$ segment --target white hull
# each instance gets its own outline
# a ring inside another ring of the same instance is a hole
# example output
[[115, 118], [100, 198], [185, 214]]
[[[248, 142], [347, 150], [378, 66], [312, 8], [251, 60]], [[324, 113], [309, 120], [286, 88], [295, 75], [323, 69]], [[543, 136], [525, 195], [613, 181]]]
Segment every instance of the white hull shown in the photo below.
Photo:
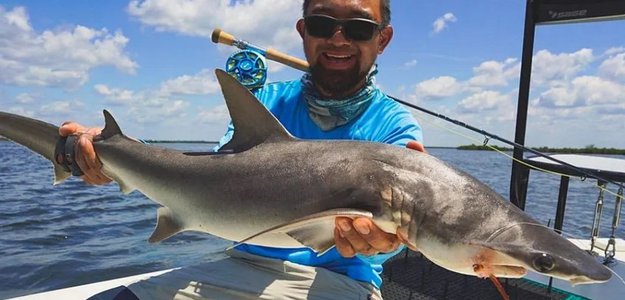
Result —
[[148, 279], [148, 278], [161, 275], [177, 269], [168, 269], [159, 271], [120, 278], [99, 282], [83, 285], [61, 289], [14, 298], [11, 299], [15, 300], [48, 300], [53, 299], [76, 300], [83, 300], [101, 292], [121, 286], [125, 286], [138, 281]]

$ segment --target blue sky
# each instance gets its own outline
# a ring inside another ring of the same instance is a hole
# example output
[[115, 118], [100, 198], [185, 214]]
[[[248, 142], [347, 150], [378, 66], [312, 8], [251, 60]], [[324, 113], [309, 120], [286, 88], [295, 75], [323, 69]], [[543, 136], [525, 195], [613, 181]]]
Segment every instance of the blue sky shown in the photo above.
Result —
[[[110, 109], [127, 135], [143, 138], [215, 140], [224, 132], [228, 117], [213, 71], [224, 66], [227, 57], [237, 49], [213, 44], [210, 40], [211, 31], [217, 27], [260, 46], [275, 48], [302, 58], [300, 39], [293, 26], [301, 14], [301, 0], [257, 0], [253, 1], [209, 0], [132, 0], [90, 1], [65, 0], [29, 1], [1, 0], [0, 7], [0, 110], [27, 115], [57, 124], [65, 120], [75, 120], [89, 125], [102, 126], [101, 109]], [[455, 0], [421, 1], [393, 0], [392, 24], [395, 30], [393, 41], [379, 60], [378, 83], [387, 93], [512, 140], [517, 99], [525, 0]], [[527, 141], [530, 146], [570, 146], [625, 147], [625, 21], [541, 26], [537, 28], [534, 55], [534, 67]], [[426, 146], [450, 146], [480, 142], [483, 137], [415, 111], [425, 131]], [[274, 63], [269, 63], [269, 81], [297, 79], [302, 73]]]

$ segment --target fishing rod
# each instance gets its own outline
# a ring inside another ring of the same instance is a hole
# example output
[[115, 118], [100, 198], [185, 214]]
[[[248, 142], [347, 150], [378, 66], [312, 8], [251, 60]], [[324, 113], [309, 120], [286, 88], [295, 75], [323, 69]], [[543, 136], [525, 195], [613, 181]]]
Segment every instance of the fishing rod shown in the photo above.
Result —
[[[534, 149], [498, 136], [484, 130], [470, 125], [466, 123], [426, 109], [395, 97], [388, 95], [388, 97], [408, 107], [412, 108], [470, 130], [509, 145], [532, 153], [564, 166], [583, 175], [582, 179], [590, 178], [594, 178], [600, 181], [613, 184], [623, 189], [623, 184], [607, 179], [566, 162], [558, 159]], [[211, 40], [216, 44], [220, 43], [236, 47], [244, 51], [255, 51], [265, 56], [269, 59], [289, 66], [304, 72], [309, 72], [309, 65], [307, 61], [294, 57], [271, 48], [267, 49], [263, 49], [243, 40], [235, 38], [234, 36], [217, 28], [212, 32]], [[483, 144], [487, 146], [487, 139]]]

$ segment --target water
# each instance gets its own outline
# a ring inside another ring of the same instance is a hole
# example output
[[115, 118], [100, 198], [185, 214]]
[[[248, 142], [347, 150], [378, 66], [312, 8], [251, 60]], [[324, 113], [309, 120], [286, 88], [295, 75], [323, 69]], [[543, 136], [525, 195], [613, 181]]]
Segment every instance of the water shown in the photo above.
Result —
[[[181, 266], [185, 266], [221, 258], [221, 251], [232, 243], [205, 234], [183, 233], [158, 244], [150, 244], [146, 241], [155, 226], [157, 205], [136, 191], [128, 196], [120, 193], [116, 184], [94, 187], [85, 185], [79, 180], [72, 178], [57, 186], [52, 186], [52, 168], [48, 161], [24, 148], [10, 142], [0, 142], [0, 299]], [[461, 151], [453, 149], [429, 149], [429, 153], [473, 175], [507, 198], [510, 178], [511, 160], [497, 153], [481, 151]], [[578, 237], [588, 237], [598, 192], [594, 181], [571, 180], [564, 229], [568, 234]], [[559, 182], [559, 176], [531, 172], [526, 210], [543, 224], [554, 218]], [[601, 234], [608, 237], [615, 196], [607, 195]], [[213, 147], [205, 144], [167, 144], [163, 146], [192, 151], [205, 151]], [[625, 231], [622, 225], [617, 232], [618, 237], [625, 238]]]

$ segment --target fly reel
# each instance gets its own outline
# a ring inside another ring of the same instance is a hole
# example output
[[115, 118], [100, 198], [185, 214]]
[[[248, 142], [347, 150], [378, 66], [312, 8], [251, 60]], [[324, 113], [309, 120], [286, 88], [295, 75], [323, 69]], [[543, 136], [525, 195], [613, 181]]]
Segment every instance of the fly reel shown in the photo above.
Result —
[[252, 50], [243, 50], [234, 53], [226, 60], [226, 72], [235, 77], [243, 85], [250, 90], [261, 87], [265, 84], [267, 77], [267, 66], [265, 58], [262, 54]]

